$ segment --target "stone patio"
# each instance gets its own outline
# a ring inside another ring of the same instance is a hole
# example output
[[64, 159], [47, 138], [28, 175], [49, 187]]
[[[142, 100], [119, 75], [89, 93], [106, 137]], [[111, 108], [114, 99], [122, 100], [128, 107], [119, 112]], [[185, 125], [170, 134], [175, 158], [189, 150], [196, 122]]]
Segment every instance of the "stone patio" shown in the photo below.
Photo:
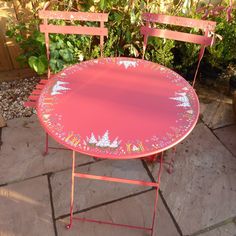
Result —
[[[202, 98], [201, 109], [201, 118], [194, 130], [177, 148], [175, 159], [175, 170], [170, 176], [164, 168], [162, 178], [155, 229], [155, 236], [236, 236], [236, 127], [231, 107], [228, 101], [221, 98], [206, 102]], [[14, 119], [7, 122], [7, 127], [2, 128], [2, 145], [0, 151], [0, 235], [7, 236], [47, 235], [52, 236], [73, 236], [77, 235], [86, 236], [149, 236], [149, 232], [93, 223], [83, 223], [75, 220], [72, 229], [68, 230], [64, 227], [69, 221], [71, 158], [71, 151], [50, 150], [49, 155], [43, 157], [44, 139], [44, 133], [39, 124], [35, 115], [31, 117]], [[151, 212], [155, 191], [151, 188], [110, 183], [98, 181], [79, 179], [76, 183], [75, 196], [75, 214], [120, 223], [149, 227], [151, 223]], [[86, 156], [77, 154], [77, 169], [81, 172], [107, 175], [115, 177], [149, 180], [155, 179], [158, 164], [146, 164], [140, 160], [122, 161], [112, 161], [106, 160], [98, 161]], [[167, 160], [172, 154], [169, 150], [165, 156]]]

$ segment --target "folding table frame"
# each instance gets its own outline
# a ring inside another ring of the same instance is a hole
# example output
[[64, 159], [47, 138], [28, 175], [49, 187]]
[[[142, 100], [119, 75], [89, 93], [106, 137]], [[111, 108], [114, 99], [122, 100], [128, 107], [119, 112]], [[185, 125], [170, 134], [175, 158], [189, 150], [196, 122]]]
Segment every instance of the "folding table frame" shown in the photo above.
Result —
[[[139, 180], [135, 180], [119, 178], [110, 177], [106, 176], [102, 176], [87, 174], [75, 172], [75, 151], [74, 150], [72, 156], [72, 160], [71, 193], [70, 214], [70, 223], [65, 228], [70, 229], [72, 225], [73, 219], [82, 221], [86, 222], [90, 222], [104, 224], [115, 226], [127, 227], [127, 228], [143, 230], [151, 231], [151, 236], [154, 236], [154, 229], [156, 214], [158, 198], [158, 193], [160, 185], [160, 181], [162, 169], [163, 157], [163, 151], [161, 154], [160, 159], [160, 163], [159, 168], [157, 172], [157, 182], [148, 182]], [[149, 187], [153, 187], [156, 189], [152, 219], [152, 223], [151, 227], [136, 226], [132, 225], [116, 223], [111, 222], [107, 221], [102, 221], [94, 219], [82, 218], [73, 216], [74, 194], [74, 185], [75, 177], [83, 178], [87, 179], [100, 180], [110, 182], [129, 184], [130, 184]]]

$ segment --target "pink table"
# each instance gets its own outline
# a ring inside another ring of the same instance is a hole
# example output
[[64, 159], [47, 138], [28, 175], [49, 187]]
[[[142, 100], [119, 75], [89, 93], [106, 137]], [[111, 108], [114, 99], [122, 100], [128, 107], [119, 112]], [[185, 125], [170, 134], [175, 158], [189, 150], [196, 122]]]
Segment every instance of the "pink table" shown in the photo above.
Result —
[[47, 83], [40, 96], [37, 109], [39, 120], [47, 132], [57, 141], [68, 148], [78, 152], [101, 158], [115, 158], [120, 159], [137, 158], [161, 152], [177, 144], [189, 134], [196, 124], [199, 113], [199, 104], [197, 96], [194, 90], [181, 76], [169, 69], [157, 64], [143, 60], [127, 58], [106, 58], [84, 62], [70, 67], [56, 75]]
[[169, 69], [157, 64], [139, 59], [127, 58], [104, 58], [85, 62], [67, 68], [50, 79], [42, 91], [37, 106], [37, 113], [40, 121], [45, 130], [57, 141], [73, 151], [71, 202], [71, 217], [69, 227], [71, 227], [73, 217], [74, 177], [86, 178], [156, 187], [156, 194], [152, 224], [151, 228], [125, 225], [88, 219], [81, 219], [89, 221], [141, 229], [150, 230], [153, 236], [153, 231], [160, 180], [162, 157], [159, 171], [157, 183], [85, 174], [81, 173], [75, 173], [75, 152], [82, 153], [101, 158], [117, 159], [121, 160], [148, 156], [165, 151], [174, 146], [186, 137], [195, 126], [199, 115], [199, 102], [196, 94], [192, 87], [181, 76]]

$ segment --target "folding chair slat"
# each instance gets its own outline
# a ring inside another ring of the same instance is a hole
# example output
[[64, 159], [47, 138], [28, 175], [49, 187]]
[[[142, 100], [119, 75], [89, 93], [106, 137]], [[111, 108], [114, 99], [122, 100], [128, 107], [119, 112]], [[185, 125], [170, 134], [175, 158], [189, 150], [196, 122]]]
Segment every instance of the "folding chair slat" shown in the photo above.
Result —
[[[146, 22], [145, 26], [141, 27], [140, 31], [144, 36], [143, 50], [143, 54], [142, 58], [144, 59], [144, 57], [148, 42], [148, 36], [152, 36], [169, 39], [192, 43], [201, 45], [200, 52], [198, 58], [198, 62], [196, 70], [194, 76], [192, 86], [194, 87], [197, 75], [201, 60], [204, 54], [205, 47], [213, 44], [214, 38], [212, 32], [214, 32], [216, 26], [216, 22], [189, 18], [186, 17], [172, 16], [162, 14], [146, 13], [142, 13], [142, 19]], [[161, 24], [173, 25], [192, 28], [197, 28], [202, 30], [204, 35], [200, 35], [192, 33], [188, 33], [166, 29], [160, 29], [156, 27], [152, 28], [150, 22]]]
[[44, 87], [45, 86], [41, 84], [37, 84], [36, 87], [36, 89], [42, 90]]
[[33, 101], [37, 101], [39, 97], [39, 96], [34, 95], [30, 95], [28, 98], [28, 100]]
[[35, 89], [37, 90], [33, 90], [31, 94], [32, 95], [40, 95], [41, 94], [41, 90]]
[[175, 40], [186, 42], [199, 44], [208, 46], [211, 45], [212, 41], [212, 38], [201, 35], [192, 34], [181, 32], [163, 29], [155, 29], [144, 26], [142, 27], [141, 28], [141, 32], [143, 35], [160, 37], [161, 38], [166, 38], [170, 39]]
[[24, 107], [27, 107], [36, 108], [36, 102], [26, 101], [28, 102], [24, 102]]
[[214, 30], [217, 22], [204, 20], [197, 19], [193, 19], [185, 17], [173, 16], [166, 15], [160, 14], [149, 13], [145, 13], [142, 15], [142, 19], [149, 22], [153, 22], [165, 24], [169, 24], [179, 26], [181, 26], [193, 28], [197, 28], [207, 30]]
[[87, 35], [106, 36], [108, 35], [108, 31], [107, 28], [95, 27], [77, 26], [68, 26], [50, 25], [40, 25], [40, 31], [46, 33], [53, 33], [70, 34], [74, 34]]
[[44, 18], [51, 19], [56, 19], [69, 20], [88, 21], [100, 21], [107, 22], [108, 20], [108, 14], [104, 13], [96, 13], [78, 12], [64, 12], [60, 11], [40, 10], [39, 13], [39, 18], [44, 19]]
[[39, 83], [40, 84], [46, 85], [45, 84], [49, 81], [47, 79], [41, 79]]

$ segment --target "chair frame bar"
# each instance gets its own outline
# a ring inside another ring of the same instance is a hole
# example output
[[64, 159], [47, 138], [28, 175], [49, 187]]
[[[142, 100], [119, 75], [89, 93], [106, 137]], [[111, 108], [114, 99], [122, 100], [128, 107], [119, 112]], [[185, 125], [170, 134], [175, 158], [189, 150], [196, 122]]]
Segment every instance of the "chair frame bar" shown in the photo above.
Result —
[[[46, 51], [48, 62], [50, 59], [50, 45], [49, 34], [51, 33], [70, 34], [74, 34], [96, 36], [100, 36], [100, 44], [101, 58], [103, 55], [104, 37], [108, 36], [108, 31], [105, 27], [104, 23], [108, 21], [108, 13], [95, 13], [79, 12], [57, 11], [47, 10], [50, 4], [49, 0], [45, 4], [42, 10], [39, 10], [38, 14], [40, 19], [42, 19], [42, 23], [39, 30], [45, 34], [45, 39]], [[73, 25], [63, 25], [65, 26], [49, 24], [48, 20], [58, 20], [71, 21], [72, 24], [75, 21], [83, 21], [96, 22], [100, 23], [100, 27], [77, 26]], [[36, 90], [33, 91], [32, 95], [29, 99], [30, 101], [25, 102], [25, 106], [30, 107], [36, 108], [36, 104], [41, 91], [43, 88], [47, 80], [41, 80], [41, 82], [36, 86]], [[45, 145], [45, 150], [43, 155], [47, 155], [49, 149], [59, 149], [68, 150], [68, 149], [53, 147], [49, 146], [49, 137], [46, 132]], [[50, 67], [48, 65], [48, 69], [47, 78], [49, 79], [51, 75]]]
[[[216, 22], [212, 21], [196, 19], [187, 18], [187, 17], [172, 16], [161, 14], [147, 13], [143, 13], [142, 18], [145, 22], [145, 26], [141, 27], [140, 31], [144, 36], [143, 50], [143, 54], [142, 58], [144, 59], [146, 49], [148, 42], [148, 37], [153, 36], [186, 42], [200, 44], [201, 46], [198, 58], [198, 62], [196, 70], [194, 75], [193, 82], [192, 86], [194, 87], [196, 80], [200, 63], [203, 57], [205, 51], [205, 47], [213, 44], [214, 42], [213, 32], [214, 32], [216, 26]], [[205, 33], [202, 35], [200, 35], [171, 30], [155, 28], [150, 27], [150, 23], [155, 23], [172, 25], [185, 27], [192, 28], [196, 28], [200, 29]]]

